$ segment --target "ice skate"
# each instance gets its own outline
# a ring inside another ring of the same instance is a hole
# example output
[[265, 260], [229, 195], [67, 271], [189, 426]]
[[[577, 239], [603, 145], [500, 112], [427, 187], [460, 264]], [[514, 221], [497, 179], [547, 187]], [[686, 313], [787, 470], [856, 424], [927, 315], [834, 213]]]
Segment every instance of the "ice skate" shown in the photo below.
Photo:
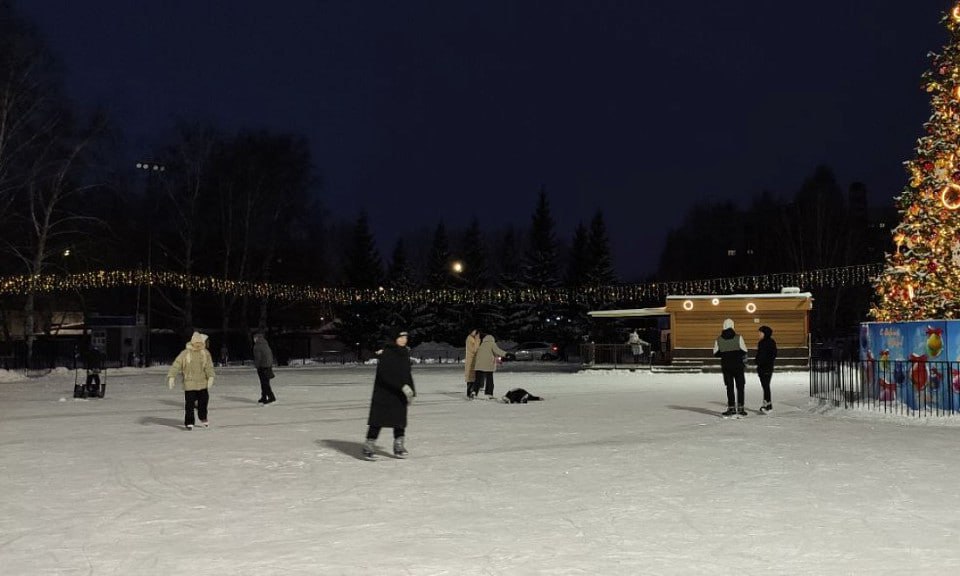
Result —
[[363, 443], [362, 453], [365, 459], [370, 460], [376, 460], [376, 451], [375, 440], [368, 439]]
[[762, 414], [768, 414], [771, 410], [772, 412], [772, 403], [765, 403], [760, 407], [759, 412]]
[[726, 419], [734, 417], [737, 413], [736, 409], [732, 406], [730, 406], [725, 412], [721, 413], [721, 416]]
[[736, 413], [738, 418], [746, 417], [747, 413], [742, 405], [741, 405], [737, 407], [737, 411]]
[[406, 450], [403, 437], [394, 439], [393, 451], [394, 455], [398, 458], [404, 458], [408, 455], [408, 451]]
[[208, 421], [204, 420], [202, 420], [199, 422], [199, 426], [203, 428], [208, 428], [209, 426], [209, 425]]
[[192, 431], [194, 427], [194, 425], [192, 424], [186, 424], [185, 426], [185, 430], [190, 431]]

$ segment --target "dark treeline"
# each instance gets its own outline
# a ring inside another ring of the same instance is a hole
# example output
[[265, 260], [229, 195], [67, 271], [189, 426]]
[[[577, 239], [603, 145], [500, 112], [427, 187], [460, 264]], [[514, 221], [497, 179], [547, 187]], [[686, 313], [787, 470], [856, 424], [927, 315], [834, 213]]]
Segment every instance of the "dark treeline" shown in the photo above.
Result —
[[[884, 252], [892, 249], [890, 231], [898, 218], [892, 205], [870, 209], [867, 189], [862, 183], [852, 183], [845, 192], [830, 168], [822, 166], [815, 169], [794, 194], [779, 198], [769, 191], [758, 194], [746, 208], [730, 202], [719, 202], [698, 206], [689, 211], [679, 228], [670, 232], [661, 256], [657, 277], [664, 280], [762, 275], [780, 272], [799, 272], [861, 264], [882, 262]], [[873, 295], [873, 287], [853, 284], [816, 291], [811, 330], [816, 337], [826, 338], [847, 335], [865, 318]]]
[[[86, 272], [140, 267], [241, 281], [399, 289], [474, 288], [530, 288], [613, 284], [618, 282], [602, 210], [596, 212], [571, 231], [556, 231], [546, 190], [531, 196], [531, 216], [527, 226], [490, 229], [476, 216], [462, 229], [438, 221], [433, 229], [411, 230], [383, 255], [365, 214], [341, 214], [322, 204], [323, 185], [305, 137], [256, 129], [229, 131], [201, 122], [180, 122], [169, 141], [133, 160], [121, 151], [123, 138], [102, 113], [81, 114], [63, 94], [62, 72], [33, 27], [16, 15], [10, 0], [0, 0], [0, 224], [3, 230], [0, 263], [2, 275]], [[503, 338], [572, 342], [585, 332], [587, 304], [556, 306], [531, 299], [502, 306], [412, 304], [386, 307], [362, 302], [335, 309], [304, 302], [283, 305], [231, 294], [194, 294], [189, 289], [133, 288], [65, 295], [7, 298], [0, 307], [4, 341], [23, 333], [31, 349], [38, 317], [49, 318], [68, 309], [105, 314], [152, 314], [151, 327], [168, 329], [179, 338], [198, 326], [212, 333], [220, 354], [247, 355], [251, 330], [315, 328], [335, 319], [342, 341], [373, 348], [386, 326], [404, 326], [420, 341], [462, 342], [467, 327], [479, 327]], [[655, 280], [693, 279], [813, 269], [880, 260], [885, 244], [872, 237], [864, 187], [854, 184], [845, 196], [829, 169], [819, 168], [786, 203], [763, 193], [745, 210], [727, 202], [696, 207], [667, 239]], [[870, 291], [863, 287], [842, 288], [816, 295], [818, 330], [839, 332], [862, 317]], [[663, 305], [659, 302], [629, 302], [628, 306]]]

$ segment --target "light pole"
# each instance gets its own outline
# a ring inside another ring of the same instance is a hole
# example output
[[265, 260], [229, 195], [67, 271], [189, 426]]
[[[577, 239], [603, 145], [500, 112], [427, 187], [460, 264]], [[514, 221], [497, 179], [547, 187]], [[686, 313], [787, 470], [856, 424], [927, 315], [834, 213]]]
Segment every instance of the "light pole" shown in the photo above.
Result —
[[[145, 203], [148, 208], [147, 220], [148, 238], [147, 269], [148, 276], [147, 281], [146, 314], [146, 330], [144, 352], [144, 366], [149, 368], [151, 361], [152, 304], [152, 227], [153, 215], [150, 210], [150, 203], [152, 187], [148, 179], [145, 194]], [[152, 175], [158, 175], [165, 172], [166, 168], [163, 164], [144, 162], [138, 162], [135, 167], [147, 173], [148, 178]]]

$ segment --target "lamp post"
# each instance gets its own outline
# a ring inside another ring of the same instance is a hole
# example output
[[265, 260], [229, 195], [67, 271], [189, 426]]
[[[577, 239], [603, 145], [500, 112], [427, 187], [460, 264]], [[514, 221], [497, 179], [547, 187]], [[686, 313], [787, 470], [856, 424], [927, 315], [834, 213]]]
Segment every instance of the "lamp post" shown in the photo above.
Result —
[[[151, 343], [152, 321], [152, 231], [153, 214], [147, 213], [147, 220], [148, 241], [147, 260], [147, 271], [148, 277], [147, 286], [146, 309], [146, 330], [144, 352], [144, 366], [148, 368], [151, 364]], [[159, 175], [165, 172], [166, 168], [163, 164], [144, 162], [137, 162], [136, 168], [147, 173], [148, 178], [152, 175]], [[145, 199], [149, 212], [152, 187], [148, 181], [146, 188]]]

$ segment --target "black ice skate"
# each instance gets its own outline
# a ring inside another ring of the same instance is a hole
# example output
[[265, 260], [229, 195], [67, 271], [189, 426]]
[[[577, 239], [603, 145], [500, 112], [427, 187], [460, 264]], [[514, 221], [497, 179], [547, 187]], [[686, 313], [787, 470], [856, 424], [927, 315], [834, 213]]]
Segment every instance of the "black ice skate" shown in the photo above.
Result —
[[768, 414], [771, 410], [772, 412], [772, 403], [764, 403], [758, 411], [762, 414]]
[[741, 405], [737, 407], [737, 411], [736, 413], [738, 418], [746, 417], [747, 413], [742, 405]]
[[736, 409], [732, 406], [730, 406], [725, 412], [720, 415], [724, 418], [730, 418], [735, 417], [737, 413]]

